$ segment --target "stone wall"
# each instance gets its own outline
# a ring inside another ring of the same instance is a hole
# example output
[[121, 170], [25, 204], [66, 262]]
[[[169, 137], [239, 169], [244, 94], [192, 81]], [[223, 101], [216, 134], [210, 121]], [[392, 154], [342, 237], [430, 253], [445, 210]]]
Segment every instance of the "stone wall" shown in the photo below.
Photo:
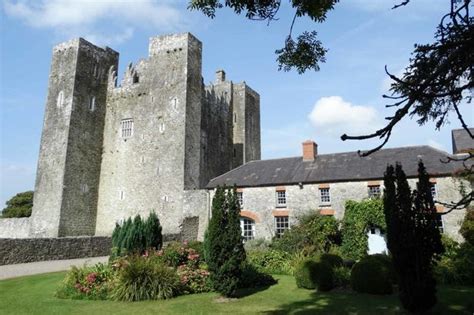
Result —
[[8, 239], [0, 238], [0, 265], [14, 264], [41, 261], [69, 259], [90, 257], [107, 256], [110, 254], [111, 244], [111, 237], [67, 237], [65, 238], [46, 238]]
[[[269, 239], [273, 237], [275, 232], [275, 216], [284, 215], [289, 217], [290, 225], [295, 224], [302, 215], [319, 210], [323, 213], [333, 215], [339, 220], [344, 217], [344, 205], [347, 200], [361, 200], [368, 197], [368, 186], [379, 184], [383, 192], [383, 180], [378, 181], [362, 181], [330, 183], [277, 186], [241, 188], [243, 195], [242, 215], [250, 218], [255, 221], [255, 238], [264, 238]], [[448, 177], [440, 177], [432, 180], [436, 182], [436, 200], [447, 202], [461, 199], [458, 180]], [[444, 233], [459, 241], [463, 240], [458, 231], [465, 214], [465, 210], [458, 210], [442, 216]], [[286, 190], [286, 207], [276, 207], [276, 190]], [[320, 202], [320, 188], [329, 188], [331, 200], [328, 204]], [[414, 189], [416, 185], [416, 179], [409, 179], [410, 186]], [[443, 212], [443, 208], [438, 206], [439, 210]]]
[[0, 218], [0, 238], [26, 238], [29, 236], [30, 222], [30, 217], [24, 218]]

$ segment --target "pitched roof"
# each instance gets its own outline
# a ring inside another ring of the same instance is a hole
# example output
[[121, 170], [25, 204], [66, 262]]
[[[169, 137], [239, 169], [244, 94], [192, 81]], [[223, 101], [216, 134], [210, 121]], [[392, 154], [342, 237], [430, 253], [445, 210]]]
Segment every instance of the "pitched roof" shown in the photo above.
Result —
[[[474, 138], [473, 140], [465, 129], [455, 129], [453, 130], [452, 131], [452, 136], [453, 154], [462, 153], [466, 153], [470, 151], [474, 150]], [[469, 128], [469, 130], [473, 135], [474, 133], [474, 128]]]
[[441, 159], [446, 160], [446, 156], [452, 156], [447, 153], [428, 146], [413, 146], [388, 149], [383, 149], [367, 157], [360, 157], [357, 152], [350, 152], [318, 155], [314, 161], [303, 161], [302, 157], [295, 157], [276, 159], [253, 161], [247, 163], [211, 180], [206, 188], [214, 188], [220, 185], [235, 185], [239, 187], [266, 186], [303, 183], [334, 182], [382, 179], [388, 164], [401, 163], [408, 177], [417, 176], [418, 162], [421, 158], [431, 176], [448, 175], [463, 166], [459, 163], [440, 163]]

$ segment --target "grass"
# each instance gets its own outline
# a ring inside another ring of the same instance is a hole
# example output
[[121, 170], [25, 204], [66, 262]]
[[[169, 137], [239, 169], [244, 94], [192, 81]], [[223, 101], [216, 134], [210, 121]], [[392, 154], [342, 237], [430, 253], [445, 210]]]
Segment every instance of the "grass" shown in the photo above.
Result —
[[[287, 276], [277, 276], [279, 283], [269, 288], [258, 290], [244, 290], [238, 293], [242, 296], [238, 299], [223, 302], [219, 300], [217, 294], [211, 293], [182, 296], [167, 301], [152, 301], [128, 303], [107, 301], [63, 300], [54, 297], [54, 292], [66, 274], [62, 272], [11, 279], [0, 281], [0, 314], [135, 314], [286, 314], [403, 314], [396, 295], [386, 296], [379, 296], [360, 294], [349, 292], [337, 292], [321, 293], [297, 288], [293, 277]], [[440, 301], [434, 310], [432, 314], [472, 314], [474, 310], [474, 302], [469, 302], [474, 296], [474, 287], [440, 286], [439, 291]]]

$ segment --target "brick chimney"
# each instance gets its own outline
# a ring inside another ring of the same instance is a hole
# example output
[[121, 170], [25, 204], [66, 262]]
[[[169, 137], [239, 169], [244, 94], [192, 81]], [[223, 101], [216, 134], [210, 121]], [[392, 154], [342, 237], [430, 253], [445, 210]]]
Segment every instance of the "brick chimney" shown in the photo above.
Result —
[[314, 161], [314, 160], [317, 155], [317, 145], [314, 141], [310, 140], [306, 140], [308, 141], [303, 142], [302, 146], [303, 148], [303, 161]]

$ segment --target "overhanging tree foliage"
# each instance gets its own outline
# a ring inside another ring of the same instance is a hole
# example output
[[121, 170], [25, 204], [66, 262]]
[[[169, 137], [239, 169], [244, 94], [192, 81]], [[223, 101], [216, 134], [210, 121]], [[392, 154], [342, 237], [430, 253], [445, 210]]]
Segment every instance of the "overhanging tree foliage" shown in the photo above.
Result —
[[233, 296], [242, 278], [242, 268], [246, 258], [245, 251], [243, 245], [240, 226], [240, 207], [235, 189], [229, 189], [218, 187], [212, 202], [212, 215], [205, 236], [204, 245], [205, 259], [208, 265], [211, 276], [211, 281], [214, 289], [225, 296]]
[[[325, 21], [327, 12], [333, 9], [335, 5], [340, 0], [327, 0], [323, 1], [305, 0], [289, 0], [290, 4], [294, 10], [292, 21], [289, 28], [289, 33], [286, 38], [284, 47], [275, 51], [280, 70], [288, 71], [294, 68], [301, 74], [310, 69], [318, 71], [320, 63], [324, 63], [327, 50], [317, 38], [317, 32], [313, 30], [303, 32], [294, 39], [293, 34], [293, 27], [298, 17], [307, 17], [315, 22], [320, 23]], [[193, 10], [199, 10], [209, 17], [214, 18], [216, 14], [216, 10], [225, 7], [233, 9], [236, 14], [244, 14], [247, 19], [265, 21], [269, 23], [274, 20], [277, 20], [276, 16], [281, 6], [281, 0], [227, 0], [223, 1], [217, 0], [190, 0], [189, 4], [189, 8]]]
[[443, 251], [440, 233], [436, 224], [436, 211], [430, 189], [429, 177], [421, 161], [419, 164], [417, 189], [411, 192], [406, 176], [400, 164], [393, 166], [388, 166], [384, 178], [384, 209], [387, 226], [387, 245], [393, 259], [394, 268], [398, 275], [400, 300], [404, 308], [412, 312], [423, 312], [428, 310], [436, 304], [436, 285], [432, 270], [434, 262]]

